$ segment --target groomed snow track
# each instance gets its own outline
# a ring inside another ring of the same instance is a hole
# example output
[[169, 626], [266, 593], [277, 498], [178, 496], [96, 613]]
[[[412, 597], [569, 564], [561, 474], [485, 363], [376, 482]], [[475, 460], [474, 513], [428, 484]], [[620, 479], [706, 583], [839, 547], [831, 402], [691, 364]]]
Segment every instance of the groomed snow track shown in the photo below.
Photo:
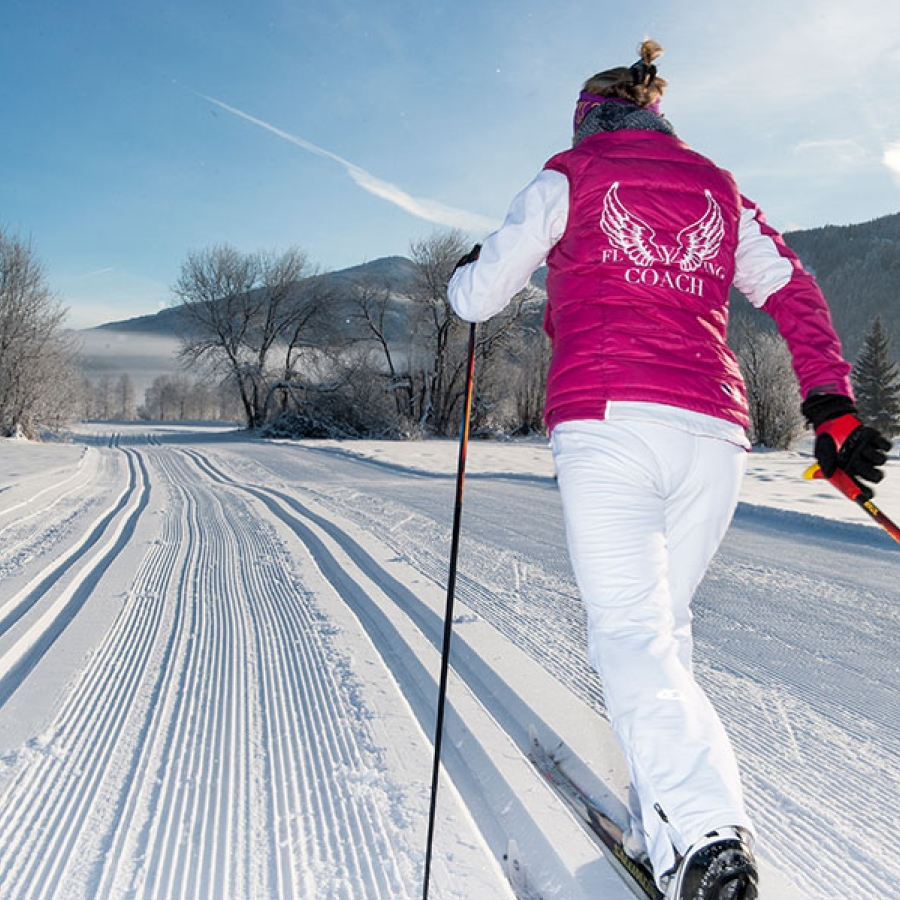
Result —
[[[0, 898], [208, 900], [419, 897], [420, 893], [453, 477], [357, 459], [340, 449], [255, 443], [236, 437], [163, 430], [98, 437], [41, 481], [0, 492], [0, 886]], [[564, 739], [573, 771], [597, 793], [624, 788], [596, 681], [583, 662], [580, 608], [568, 572], [555, 493], [551, 480], [473, 477], [468, 484], [455, 632], [432, 898], [510, 897], [500, 863], [509, 838], [516, 840], [532, 886], [546, 899], [632, 896], [527, 761], [528, 727], [535, 724], [547, 744]], [[753, 711], [733, 724], [762, 823], [774, 837], [763, 852], [794, 868], [799, 860], [780, 835], [800, 834], [829, 851], [813, 867], [851, 885], [863, 870], [890, 885], [895, 865], [866, 842], [854, 861], [835, 855], [847, 830], [865, 834], [868, 808], [837, 825], [828, 813], [843, 807], [826, 789], [840, 775], [875, 799], [898, 775], [884, 751], [896, 738], [881, 702], [897, 679], [887, 675], [866, 688], [871, 717], [849, 715], [851, 653], [836, 654], [825, 673], [834, 695], [823, 698], [790, 653], [813, 653], [826, 637], [795, 638], [793, 616], [807, 601], [784, 607], [787, 594], [757, 589], [756, 603], [771, 603], [770, 620], [740, 623], [739, 595], [765, 582], [752, 527], [737, 550], [710, 574], [698, 613], [699, 638], [716, 702]], [[818, 896], [809, 860], [800, 859], [802, 885], [789, 886], [767, 865], [767, 900]], [[887, 623], [893, 612], [881, 589], [880, 549], [864, 546], [872, 564], [866, 608]], [[834, 754], [849, 758], [859, 737], [859, 771], [845, 772]], [[827, 573], [812, 573], [802, 590], [819, 595]], [[888, 827], [887, 808], [872, 828]], [[868, 636], [852, 632], [858, 650]]]
[[[419, 895], [440, 625], [440, 616], [340, 526], [286, 492], [242, 483], [204, 449], [169, 445], [158, 438], [112, 437], [89, 448], [89, 477], [68, 471], [28, 502], [32, 520], [45, 522], [76, 481], [80, 500], [63, 529], [28, 532], [10, 507], [7, 524], [32, 551], [32, 564], [22, 564], [0, 603], [0, 684], [5, 714], [43, 692], [47, 671], [59, 664], [71, 675], [41, 728], [23, 747], [6, 747], [0, 774], [0, 898], [105, 898], [395, 898]], [[535, 789], [535, 777], [512, 741], [457, 674], [448, 718], [445, 760], [453, 780], [443, 782], [432, 897], [507, 896], [501, 858], [510, 826], [544, 869], [594, 863], [588, 842], [559, 855], [517, 795], [521, 781]], [[507, 720], [522, 705], [501, 692], [488, 697], [496, 715]], [[81, 616], [100, 627], [95, 635], [70, 639]], [[600, 862], [598, 878], [619, 897], [628, 896]], [[465, 652], [477, 687], [480, 665], [475, 654]], [[364, 685], [356, 668], [361, 656], [368, 671]], [[494, 758], [497, 742], [513, 764]], [[549, 800], [538, 782], [538, 805]]]

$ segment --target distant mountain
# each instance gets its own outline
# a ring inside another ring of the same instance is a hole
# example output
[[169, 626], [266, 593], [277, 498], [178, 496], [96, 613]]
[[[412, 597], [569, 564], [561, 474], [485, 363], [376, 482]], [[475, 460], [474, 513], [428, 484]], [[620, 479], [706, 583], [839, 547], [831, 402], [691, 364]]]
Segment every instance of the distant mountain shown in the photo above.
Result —
[[[415, 271], [412, 261], [404, 257], [392, 256], [382, 258], [344, 269], [326, 273], [320, 277], [336, 283], [370, 280], [382, 284], [387, 284], [394, 293], [404, 294], [412, 283]], [[103, 324], [81, 332], [114, 332], [161, 336], [177, 336], [179, 332], [178, 318], [179, 314], [177, 307], [173, 306], [157, 313]]]
[[[853, 360], [861, 348], [874, 316], [879, 313], [892, 340], [895, 357], [900, 358], [900, 213], [861, 224], [845, 226], [832, 226], [786, 233], [785, 238], [809, 270], [815, 274], [828, 301], [847, 359]], [[158, 375], [178, 371], [178, 308], [169, 308], [158, 313], [110, 323], [78, 332], [84, 365], [90, 376], [131, 374], [140, 388]], [[370, 280], [378, 284], [387, 284], [398, 298], [407, 293], [416, 274], [413, 262], [406, 258], [393, 255], [320, 276], [333, 282]], [[753, 310], [742, 297], [732, 301], [732, 325], [737, 325], [755, 316], [763, 327], [770, 327], [768, 317]], [[404, 327], [403, 301], [399, 299], [390, 320], [395, 333]], [[543, 290], [546, 278], [546, 268], [536, 272], [532, 282]], [[339, 320], [348, 310], [336, 306], [335, 318]]]
[[785, 239], [810, 271], [814, 273], [828, 301], [836, 328], [842, 340], [846, 356], [852, 361], [857, 356], [875, 315], [880, 315], [891, 338], [895, 356], [900, 357], [900, 213], [861, 224], [845, 226], [831, 226], [786, 234]]
[[177, 335], [178, 331], [177, 326], [178, 312], [176, 307], [164, 309], [157, 313], [107, 323], [87, 329], [83, 329], [80, 333], [93, 332], [105, 333], [112, 332], [117, 332], [158, 336]]
[[416, 267], [409, 258], [397, 256], [391, 256], [378, 259], [342, 270], [326, 274], [326, 278], [341, 280], [359, 281], [368, 279], [389, 285], [392, 291], [402, 294], [409, 290], [416, 276]]
[[[892, 342], [894, 356], [900, 359], [900, 214], [894, 214], [865, 223], [845, 226], [825, 226], [820, 228], [784, 233], [785, 241], [797, 253], [807, 270], [814, 274], [828, 302], [834, 324], [841, 339], [845, 356], [852, 362], [860, 351], [875, 315], [880, 315]], [[731, 320], [734, 327], [752, 318], [763, 327], [772, 327], [768, 316], [753, 310], [743, 298], [736, 297], [731, 304]]]

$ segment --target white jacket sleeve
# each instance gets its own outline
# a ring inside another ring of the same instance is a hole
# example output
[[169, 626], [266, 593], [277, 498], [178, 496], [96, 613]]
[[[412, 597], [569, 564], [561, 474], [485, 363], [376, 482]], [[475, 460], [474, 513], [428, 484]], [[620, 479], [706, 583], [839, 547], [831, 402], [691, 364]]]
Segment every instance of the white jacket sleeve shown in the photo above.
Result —
[[[736, 250], [734, 286], [746, 296], [755, 307], [762, 308], [768, 299], [788, 284], [795, 270], [791, 262], [780, 250], [771, 233], [764, 230], [759, 209], [753, 205], [745, 205], [742, 211], [739, 232], [739, 242]], [[744, 199], [745, 204], [750, 202]]]
[[513, 199], [503, 225], [484, 240], [478, 261], [458, 268], [448, 286], [448, 297], [455, 312], [463, 319], [472, 322], [484, 321], [504, 309], [514, 295], [525, 287], [534, 271], [543, 263], [552, 248], [564, 233], [568, 216], [569, 188], [567, 176], [552, 170], [544, 170]]

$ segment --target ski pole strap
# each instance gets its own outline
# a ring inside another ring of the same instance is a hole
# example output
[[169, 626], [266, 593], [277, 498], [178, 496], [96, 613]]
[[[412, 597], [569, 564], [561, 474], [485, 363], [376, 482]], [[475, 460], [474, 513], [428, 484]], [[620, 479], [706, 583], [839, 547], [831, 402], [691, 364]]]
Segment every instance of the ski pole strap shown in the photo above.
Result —
[[808, 480], [815, 480], [820, 479], [829, 481], [833, 486], [851, 500], [856, 503], [896, 541], [900, 544], [900, 527], [896, 524], [874, 504], [871, 490], [861, 485], [841, 469], [837, 469], [831, 477], [825, 476], [818, 463], [814, 463], [804, 472], [804, 478]]

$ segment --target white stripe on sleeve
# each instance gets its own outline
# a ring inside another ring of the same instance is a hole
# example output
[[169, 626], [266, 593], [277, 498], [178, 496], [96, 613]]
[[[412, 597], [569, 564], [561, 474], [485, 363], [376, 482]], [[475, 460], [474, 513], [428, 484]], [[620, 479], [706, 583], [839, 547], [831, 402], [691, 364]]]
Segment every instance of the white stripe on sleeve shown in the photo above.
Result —
[[735, 287], [744, 294], [755, 307], [761, 308], [770, 296], [788, 284], [794, 271], [791, 261], [780, 254], [775, 242], [763, 232], [754, 208], [745, 208], [742, 212], [739, 233], [739, 239], [735, 259], [736, 266], [734, 280]]

